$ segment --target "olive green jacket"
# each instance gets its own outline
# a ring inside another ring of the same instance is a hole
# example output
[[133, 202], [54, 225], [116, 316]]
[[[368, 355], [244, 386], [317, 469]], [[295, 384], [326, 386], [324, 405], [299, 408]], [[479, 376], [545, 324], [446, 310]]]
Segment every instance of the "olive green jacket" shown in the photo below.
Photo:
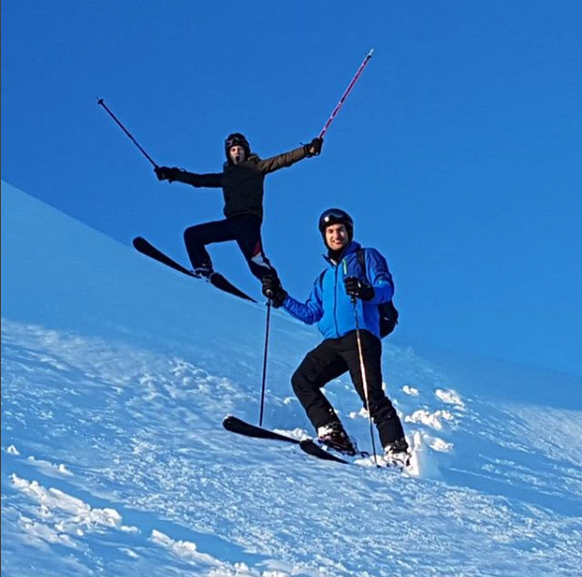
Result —
[[222, 188], [224, 199], [224, 215], [228, 218], [244, 215], [255, 215], [262, 220], [263, 213], [264, 180], [266, 175], [282, 168], [287, 167], [307, 157], [305, 147], [302, 146], [291, 151], [263, 160], [253, 153], [246, 161], [236, 165], [227, 162], [222, 173], [197, 174], [181, 170], [172, 179], [197, 187]]

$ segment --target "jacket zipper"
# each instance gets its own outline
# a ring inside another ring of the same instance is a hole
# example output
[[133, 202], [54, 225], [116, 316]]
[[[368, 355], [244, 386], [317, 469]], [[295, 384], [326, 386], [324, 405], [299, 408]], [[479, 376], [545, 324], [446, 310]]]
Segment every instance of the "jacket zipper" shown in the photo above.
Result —
[[335, 268], [335, 272], [334, 295], [334, 320], [336, 331], [336, 338], [339, 338], [339, 329], [337, 317], [337, 307], [338, 297], [337, 293], [338, 289], [338, 280], [339, 264]]

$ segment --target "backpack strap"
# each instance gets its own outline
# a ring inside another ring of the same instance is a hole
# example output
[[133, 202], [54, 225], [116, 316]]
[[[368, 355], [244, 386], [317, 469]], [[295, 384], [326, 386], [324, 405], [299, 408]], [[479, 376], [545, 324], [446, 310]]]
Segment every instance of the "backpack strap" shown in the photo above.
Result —
[[363, 248], [359, 248], [356, 253], [358, 262], [360, 265], [363, 271], [364, 277], [367, 283], [370, 284], [367, 276], [366, 263], [365, 249]]

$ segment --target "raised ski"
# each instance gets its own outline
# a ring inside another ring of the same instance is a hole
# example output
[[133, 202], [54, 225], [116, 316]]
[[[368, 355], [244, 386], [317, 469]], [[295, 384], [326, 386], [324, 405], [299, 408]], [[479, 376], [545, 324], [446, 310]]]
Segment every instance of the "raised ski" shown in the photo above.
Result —
[[[175, 270], [193, 278], [201, 278], [192, 271], [186, 268], [158, 249], [143, 237], [135, 237], [132, 243], [135, 249], [139, 252]], [[213, 273], [208, 280], [215, 287], [225, 292], [249, 301], [256, 302], [254, 299], [233, 285], [223, 276], [219, 273]]]

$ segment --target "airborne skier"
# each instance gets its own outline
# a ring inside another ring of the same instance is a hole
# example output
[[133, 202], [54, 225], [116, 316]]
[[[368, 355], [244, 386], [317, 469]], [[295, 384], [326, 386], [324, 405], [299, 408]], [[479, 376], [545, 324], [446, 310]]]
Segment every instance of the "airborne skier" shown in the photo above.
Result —
[[260, 280], [267, 274], [276, 275], [276, 271], [265, 255], [262, 244], [261, 231], [263, 211], [264, 180], [266, 175], [282, 168], [290, 166], [305, 158], [319, 155], [322, 149], [323, 139], [319, 137], [314, 138], [310, 143], [285, 153], [263, 160], [251, 150], [250, 144], [242, 133], [233, 133], [228, 136], [225, 142], [226, 161], [222, 173], [198, 174], [179, 169], [162, 166], [154, 169], [159, 180], [177, 181], [197, 187], [222, 188], [224, 199], [224, 213], [225, 219], [192, 226], [185, 230], [184, 238], [189, 257], [196, 275], [201, 277], [210, 278], [214, 273], [212, 261], [206, 248], [209, 244], [235, 240], [239, 246], [253, 275]]

